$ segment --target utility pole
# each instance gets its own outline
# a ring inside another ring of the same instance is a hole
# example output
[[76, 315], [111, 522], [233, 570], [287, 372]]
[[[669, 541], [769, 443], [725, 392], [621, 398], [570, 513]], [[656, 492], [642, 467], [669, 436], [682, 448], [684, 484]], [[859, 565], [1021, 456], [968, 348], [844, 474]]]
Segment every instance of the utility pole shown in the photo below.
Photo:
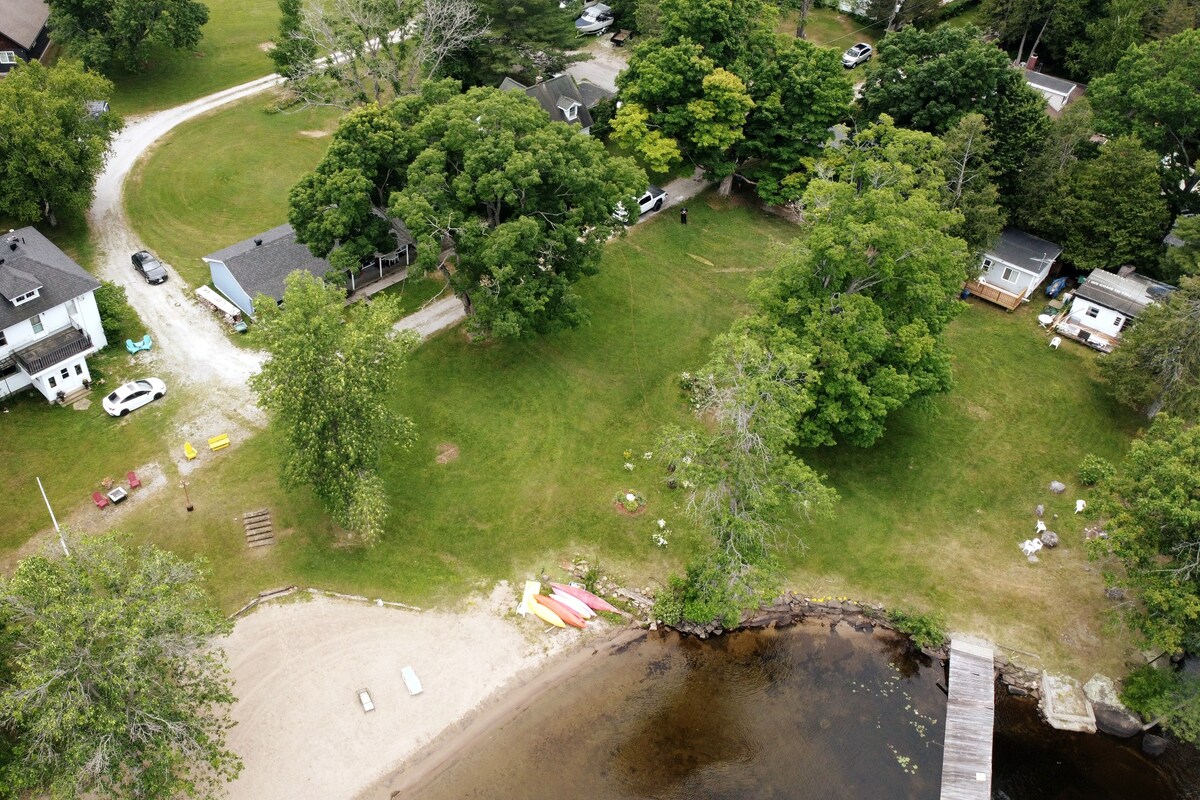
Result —
[[53, 523], [55, 530], [59, 537], [61, 546], [65, 555], [70, 558], [70, 553], [66, 542], [61, 530], [39, 477], [36, 480]]

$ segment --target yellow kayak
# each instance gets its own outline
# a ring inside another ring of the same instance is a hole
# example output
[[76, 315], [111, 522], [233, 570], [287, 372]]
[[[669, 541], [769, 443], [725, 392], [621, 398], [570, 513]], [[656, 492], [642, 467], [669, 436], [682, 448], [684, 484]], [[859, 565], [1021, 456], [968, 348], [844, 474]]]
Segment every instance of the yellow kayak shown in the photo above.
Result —
[[533, 595], [540, 593], [540, 582], [532, 581], [526, 581], [523, 596], [523, 601], [526, 608], [541, 619], [550, 624], [564, 629], [567, 625], [557, 614], [537, 601]]

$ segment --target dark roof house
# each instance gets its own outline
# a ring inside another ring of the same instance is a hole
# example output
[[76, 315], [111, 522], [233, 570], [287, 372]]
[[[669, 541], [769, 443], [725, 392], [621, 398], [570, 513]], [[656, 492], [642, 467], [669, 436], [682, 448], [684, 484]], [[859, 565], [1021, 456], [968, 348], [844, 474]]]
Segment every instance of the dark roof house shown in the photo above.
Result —
[[7, 72], [20, 60], [39, 59], [50, 41], [47, 27], [49, 8], [45, 0], [0, 0], [0, 74]]
[[983, 253], [978, 278], [967, 281], [966, 286], [971, 294], [1010, 310], [1027, 301], [1048, 275], [1053, 264], [1063, 250], [1059, 245], [1012, 227], [1006, 227], [996, 242]]
[[538, 102], [554, 121], [580, 125], [583, 133], [588, 133], [593, 121], [590, 110], [603, 100], [612, 96], [611, 92], [589, 82], [577, 83], [571, 75], [563, 74], [545, 81], [540, 79], [532, 86], [526, 86], [507, 76], [498, 87], [503, 91], [521, 91]]
[[99, 281], [86, 272], [34, 228], [26, 227], [3, 235], [0, 239], [0, 298], [8, 302], [0, 302], [0, 330], [16, 324], [94, 290], [100, 286]]

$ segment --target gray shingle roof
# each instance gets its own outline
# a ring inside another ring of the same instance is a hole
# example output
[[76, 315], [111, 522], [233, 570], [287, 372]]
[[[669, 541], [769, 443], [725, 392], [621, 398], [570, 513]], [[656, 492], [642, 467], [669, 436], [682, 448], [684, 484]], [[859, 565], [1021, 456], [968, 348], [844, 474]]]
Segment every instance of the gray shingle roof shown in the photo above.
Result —
[[1046, 266], [1054, 261], [1063, 250], [1058, 245], [1015, 228], [1008, 227], [1004, 229], [996, 243], [988, 249], [986, 254], [1012, 265], [1034, 273], [1040, 273]]
[[1086, 85], [1077, 83], [1064, 79], [1025, 69], [1024, 74], [1027, 82], [1037, 88], [1050, 91], [1057, 94], [1068, 96], [1075, 90], [1086, 89]]
[[[505, 91], [521, 91], [538, 102], [554, 121], [580, 125], [584, 128], [589, 128], [593, 123], [589, 107], [573, 77], [567, 74], [563, 74], [527, 87], [510, 78], [505, 77], [499, 88]], [[574, 102], [579, 104], [576, 119], [568, 119], [563, 109], [570, 107]]]
[[203, 257], [204, 261], [222, 261], [250, 298], [262, 293], [280, 301], [283, 297], [285, 277], [295, 270], [305, 270], [317, 277], [322, 277], [332, 268], [327, 260], [312, 255], [307, 246], [297, 241], [291, 224], [284, 224], [258, 235], [232, 245]]
[[[100, 286], [99, 281], [85, 271], [33, 227], [26, 227], [0, 236], [0, 303], [0, 328], [6, 328], [94, 290]], [[10, 300], [38, 286], [42, 287], [39, 297], [16, 307]]]
[[0, 0], [0, 34], [26, 49], [32, 48], [46, 24], [49, 16], [49, 8], [45, 0]]
[[1164, 284], [1141, 275], [1120, 276], [1097, 268], [1088, 277], [1084, 283], [1079, 286], [1075, 293], [1077, 297], [1093, 302], [1119, 312], [1129, 317], [1135, 317], [1156, 299], [1172, 291], [1174, 287]]
[[586, 80], [577, 82], [577, 87], [580, 95], [583, 99], [585, 107], [592, 109], [599, 103], [604, 100], [614, 96], [614, 93], [598, 85]]

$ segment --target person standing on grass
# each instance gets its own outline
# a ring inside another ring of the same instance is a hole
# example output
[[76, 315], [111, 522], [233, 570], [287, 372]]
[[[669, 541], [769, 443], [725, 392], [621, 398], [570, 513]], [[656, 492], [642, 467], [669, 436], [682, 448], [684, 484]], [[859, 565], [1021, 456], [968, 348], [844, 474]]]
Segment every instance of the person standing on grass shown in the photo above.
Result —
[[682, 225], [687, 225], [688, 221], [688, 211], [686, 206], [681, 208], [680, 215], [680, 220]]

